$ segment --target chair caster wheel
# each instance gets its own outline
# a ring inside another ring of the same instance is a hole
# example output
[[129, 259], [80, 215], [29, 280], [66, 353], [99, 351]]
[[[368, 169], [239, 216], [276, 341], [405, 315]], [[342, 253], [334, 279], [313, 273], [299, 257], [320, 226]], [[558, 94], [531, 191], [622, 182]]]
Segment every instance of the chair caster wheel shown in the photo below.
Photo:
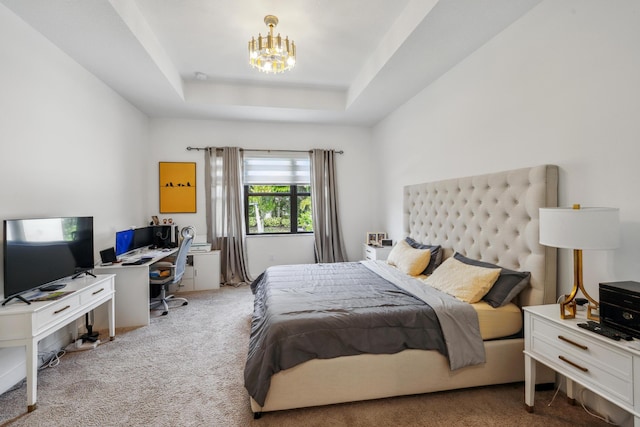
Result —
[[168, 314], [168, 311], [164, 311], [162, 314], [162, 316], [164, 316]]
[[184, 306], [188, 305], [188, 302], [185, 302], [181, 305]]

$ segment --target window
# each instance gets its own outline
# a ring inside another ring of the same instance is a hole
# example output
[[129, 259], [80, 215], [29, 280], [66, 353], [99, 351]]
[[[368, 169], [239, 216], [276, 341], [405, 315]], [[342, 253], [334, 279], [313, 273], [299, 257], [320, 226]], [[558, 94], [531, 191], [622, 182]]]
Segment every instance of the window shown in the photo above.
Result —
[[244, 183], [245, 219], [247, 234], [251, 235], [262, 234], [286, 234], [309, 233], [313, 232], [312, 223], [312, 212], [310, 180], [310, 162], [308, 153], [257, 153], [245, 152], [244, 159]]

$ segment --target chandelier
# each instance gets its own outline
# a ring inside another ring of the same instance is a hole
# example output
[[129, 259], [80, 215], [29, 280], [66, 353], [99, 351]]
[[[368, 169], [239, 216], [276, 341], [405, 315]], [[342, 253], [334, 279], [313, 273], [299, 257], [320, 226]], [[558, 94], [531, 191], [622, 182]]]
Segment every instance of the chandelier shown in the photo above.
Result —
[[268, 15], [263, 19], [269, 30], [269, 34], [263, 37], [260, 33], [256, 40], [254, 37], [248, 42], [249, 50], [249, 62], [251, 66], [267, 73], [279, 73], [291, 69], [295, 66], [296, 58], [296, 50], [295, 43], [291, 41], [285, 35], [284, 41], [280, 35], [274, 36], [273, 32], [278, 23], [278, 18], [272, 15]]

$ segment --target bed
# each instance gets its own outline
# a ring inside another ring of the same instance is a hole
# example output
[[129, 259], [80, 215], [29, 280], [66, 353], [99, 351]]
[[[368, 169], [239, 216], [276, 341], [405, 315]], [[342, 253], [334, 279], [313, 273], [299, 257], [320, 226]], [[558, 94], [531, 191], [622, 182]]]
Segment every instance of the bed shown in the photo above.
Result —
[[[405, 186], [403, 200], [403, 226], [405, 235], [415, 242], [441, 246], [444, 261], [460, 256], [514, 270], [530, 272], [528, 286], [519, 292], [511, 304], [521, 325], [521, 306], [554, 303], [556, 298], [556, 250], [538, 244], [538, 208], [557, 205], [558, 170], [556, 166], [544, 165], [497, 173]], [[254, 388], [249, 388], [251, 408], [257, 418], [264, 412], [488, 385], [524, 381], [523, 337], [517, 333], [501, 339], [488, 335], [486, 319], [480, 328], [482, 360], [453, 367], [452, 357], [446, 350], [409, 348], [380, 354], [365, 352], [325, 358], [307, 357], [303, 360], [289, 361], [269, 375], [267, 394], [256, 394]], [[553, 382], [553, 372], [541, 369], [537, 378], [539, 384]], [[385, 266], [361, 265], [390, 280]], [[480, 319], [489, 317], [493, 309], [475, 309]], [[296, 351], [279, 351], [284, 359], [293, 357]], [[257, 295], [252, 329], [252, 339], [256, 328]], [[406, 286], [415, 286], [417, 279], [409, 278]], [[294, 281], [299, 272], [294, 272], [288, 280]], [[514, 314], [511, 307], [509, 315], [513, 319]], [[506, 322], [493, 320], [498, 325]], [[337, 310], [330, 306], [326, 311]], [[314, 277], [318, 274], [309, 272]]]

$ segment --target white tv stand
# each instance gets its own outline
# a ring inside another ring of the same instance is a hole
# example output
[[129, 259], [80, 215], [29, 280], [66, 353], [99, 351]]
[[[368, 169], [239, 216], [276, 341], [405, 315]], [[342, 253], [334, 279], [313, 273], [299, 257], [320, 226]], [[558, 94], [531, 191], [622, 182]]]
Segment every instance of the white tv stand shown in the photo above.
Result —
[[17, 300], [0, 307], [0, 347], [15, 347], [26, 346], [27, 388], [27, 408], [28, 412], [35, 410], [37, 405], [38, 342], [47, 336], [79, 318], [104, 303], [108, 309], [108, 322], [110, 339], [113, 340], [115, 336], [114, 296], [115, 288], [115, 275], [111, 274], [94, 277], [87, 276], [66, 280], [67, 286], [61, 290], [74, 292], [52, 301], [31, 302], [29, 305]]

